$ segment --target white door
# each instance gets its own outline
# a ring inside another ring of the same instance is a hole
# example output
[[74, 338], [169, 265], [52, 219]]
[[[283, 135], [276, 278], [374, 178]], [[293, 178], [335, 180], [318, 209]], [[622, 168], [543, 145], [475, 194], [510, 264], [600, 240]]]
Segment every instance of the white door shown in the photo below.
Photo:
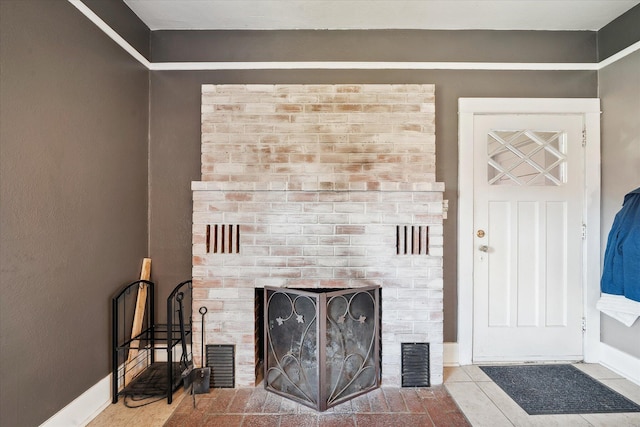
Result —
[[583, 234], [585, 170], [583, 139], [584, 115], [506, 114], [475, 115], [473, 125], [474, 162], [473, 183], [474, 200], [473, 317], [473, 361], [581, 360], [583, 355]]

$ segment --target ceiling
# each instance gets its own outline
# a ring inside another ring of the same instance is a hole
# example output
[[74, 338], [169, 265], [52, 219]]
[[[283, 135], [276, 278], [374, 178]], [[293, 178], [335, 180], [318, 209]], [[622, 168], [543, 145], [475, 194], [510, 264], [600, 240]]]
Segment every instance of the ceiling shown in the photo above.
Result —
[[227, 30], [242, 29], [246, 30], [305, 29], [455, 29], [534, 30], [598, 30], [640, 2], [640, 0], [123, 0], [151, 30]]

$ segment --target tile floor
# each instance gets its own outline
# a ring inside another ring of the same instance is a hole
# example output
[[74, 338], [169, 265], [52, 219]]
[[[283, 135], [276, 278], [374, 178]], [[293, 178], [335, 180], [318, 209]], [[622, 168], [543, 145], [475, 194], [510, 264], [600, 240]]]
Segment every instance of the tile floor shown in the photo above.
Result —
[[[477, 366], [466, 366], [457, 368], [450, 368], [445, 371], [445, 385], [447, 390], [456, 402], [473, 427], [529, 426], [587, 426], [640, 427], [640, 413], [564, 415], [540, 415], [530, 416], [523, 410], [505, 393]], [[640, 404], [640, 387], [598, 364], [586, 364], [578, 363], [574, 366], [636, 403]]]
[[[176, 392], [173, 404], [167, 405], [165, 399], [137, 409], [126, 408], [121, 399], [116, 405], [110, 405], [90, 423], [88, 427], [119, 426], [148, 427], [164, 426], [168, 427], [215, 426], [323, 427], [334, 426], [379, 427], [466, 426], [471, 425], [476, 427], [523, 426], [613, 426], [640, 427], [640, 413], [619, 414], [547, 415], [530, 416], [515, 403], [476, 366], [445, 368], [445, 386], [420, 389], [405, 389], [383, 388], [359, 397], [320, 414], [311, 409], [282, 398], [259, 387], [252, 389], [212, 389], [210, 394], [196, 395], [196, 409], [194, 410], [191, 396], [185, 395], [181, 389]], [[640, 404], [640, 387], [597, 364], [576, 364], [577, 367], [628, 398]]]

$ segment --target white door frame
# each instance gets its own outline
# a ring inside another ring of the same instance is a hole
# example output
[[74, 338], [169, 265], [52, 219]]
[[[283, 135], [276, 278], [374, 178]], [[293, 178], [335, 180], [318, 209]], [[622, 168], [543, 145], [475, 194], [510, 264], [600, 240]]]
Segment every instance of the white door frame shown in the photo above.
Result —
[[457, 229], [458, 259], [457, 280], [458, 302], [458, 362], [462, 365], [472, 364], [473, 350], [473, 264], [474, 201], [473, 168], [474, 150], [473, 135], [474, 115], [491, 114], [580, 114], [584, 116], [585, 129], [585, 195], [584, 220], [586, 235], [583, 247], [583, 298], [586, 329], [584, 336], [584, 361], [589, 362], [599, 362], [600, 324], [600, 315], [595, 305], [600, 296], [600, 122], [600, 100], [592, 98], [459, 98], [458, 186], [458, 225]]

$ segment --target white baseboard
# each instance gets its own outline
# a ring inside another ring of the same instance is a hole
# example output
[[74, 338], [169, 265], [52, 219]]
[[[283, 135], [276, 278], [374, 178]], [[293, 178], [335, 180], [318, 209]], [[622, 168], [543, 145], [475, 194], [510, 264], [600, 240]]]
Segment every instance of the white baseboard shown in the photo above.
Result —
[[640, 385], [640, 358], [635, 357], [630, 355], [604, 343], [600, 343], [600, 364], [620, 375], [637, 384]]
[[[40, 427], [68, 427], [85, 426], [104, 410], [111, 402], [111, 374], [109, 374], [42, 424]], [[155, 349], [155, 360], [158, 362], [167, 362], [167, 353], [166, 348]], [[174, 360], [179, 360], [182, 354], [182, 347], [176, 347], [173, 351]], [[187, 347], [190, 355], [190, 346]]]
[[111, 383], [111, 374], [109, 374], [70, 403], [42, 424], [41, 427], [68, 427], [85, 426], [107, 407], [111, 402], [111, 395], [110, 391]]
[[443, 346], [443, 365], [446, 367], [459, 366], [458, 342], [445, 342]]

